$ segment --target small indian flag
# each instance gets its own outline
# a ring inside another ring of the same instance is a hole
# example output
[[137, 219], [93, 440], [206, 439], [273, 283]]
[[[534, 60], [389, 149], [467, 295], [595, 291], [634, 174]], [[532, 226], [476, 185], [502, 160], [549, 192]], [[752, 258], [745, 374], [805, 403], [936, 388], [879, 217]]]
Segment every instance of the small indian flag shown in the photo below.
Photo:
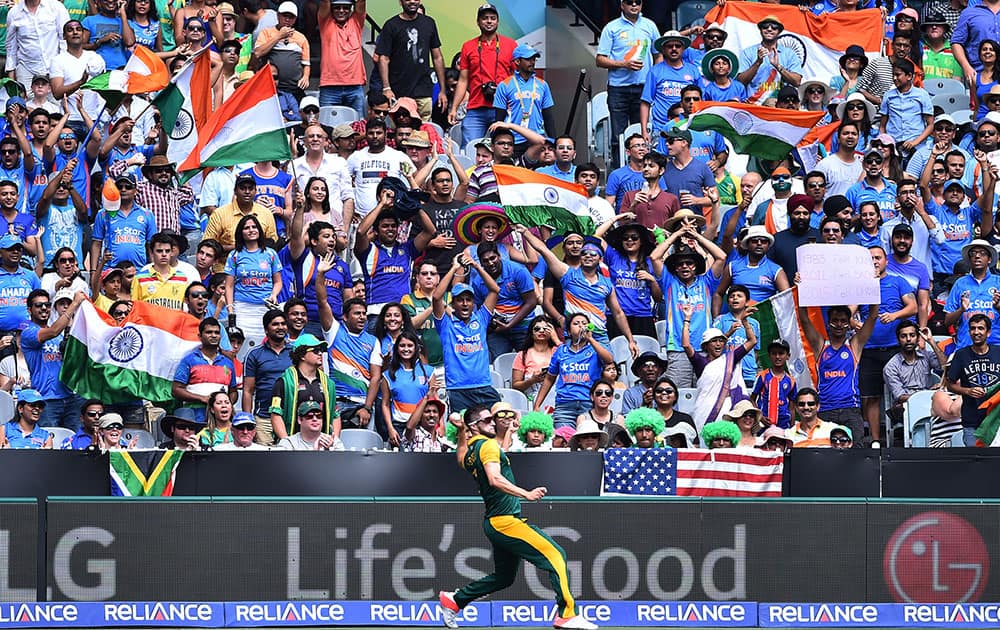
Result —
[[85, 398], [95, 398], [110, 404], [140, 400], [173, 401], [171, 390], [176, 367], [185, 354], [199, 346], [198, 321], [193, 315], [139, 301], [132, 302], [132, 311], [119, 328], [108, 314], [99, 313], [90, 301], [82, 303], [66, 339], [60, 378], [67, 387]]
[[793, 288], [780, 292], [757, 304], [753, 317], [760, 324], [760, 348], [757, 352], [758, 365], [763, 369], [769, 368], [771, 363], [768, 353], [768, 346], [777, 339], [782, 339], [789, 343], [790, 349], [787, 370], [796, 381], [798, 388], [810, 387], [815, 381], [812, 371], [814, 367], [813, 354], [803, 334], [799, 319], [797, 291]]
[[731, 142], [736, 152], [768, 160], [778, 160], [784, 158], [823, 117], [824, 112], [797, 111], [731, 102], [704, 101], [694, 104], [692, 116], [689, 121], [689, 128], [700, 131], [711, 130], [718, 132]]
[[138, 44], [123, 69], [109, 71], [90, 79], [82, 88], [94, 90], [107, 100], [110, 112], [117, 109], [123, 94], [142, 94], [161, 90], [169, 84], [170, 74], [165, 64], [155, 53]]
[[586, 191], [582, 185], [571, 183], [527, 169], [508, 165], [493, 165], [494, 171], [502, 204], [507, 215], [513, 223], [531, 227], [546, 225], [554, 228], [555, 233], [565, 233], [572, 230], [588, 235], [593, 233], [594, 225], [588, 207], [588, 199]]
[[227, 101], [213, 113], [203, 128], [199, 128], [197, 145], [179, 166], [178, 171], [194, 171], [201, 168], [227, 166], [256, 161], [279, 160], [290, 160], [292, 156], [288, 135], [285, 130], [276, 88], [270, 72], [258, 72], [250, 81], [239, 87]]

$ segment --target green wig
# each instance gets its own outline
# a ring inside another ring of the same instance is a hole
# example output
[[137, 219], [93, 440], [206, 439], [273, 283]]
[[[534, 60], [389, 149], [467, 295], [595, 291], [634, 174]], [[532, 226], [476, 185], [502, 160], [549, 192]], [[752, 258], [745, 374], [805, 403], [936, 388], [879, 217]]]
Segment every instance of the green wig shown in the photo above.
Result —
[[625, 417], [625, 427], [629, 434], [634, 438], [637, 429], [645, 427], [651, 427], [655, 435], [659, 435], [665, 430], [665, 421], [659, 411], [649, 408], [642, 407], [631, 410]]
[[526, 442], [526, 435], [529, 430], [537, 430], [543, 433], [546, 441], [550, 440], [554, 432], [554, 425], [553, 418], [548, 414], [541, 412], [530, 412], [522, 415], [520, 419], [520, 426], [518, 430], [518, 436], [522, 442]]
[[718, 420], [712, 422], [706, 423], [702, 429], [701, 434], [702, 443], [704, 447], [708, 447], [713, 439], [718, 438], [725, 438], [729, 440], [734, 447], [738, 445], [742, 437], [741, 431], [735, 422], [724, 420]]

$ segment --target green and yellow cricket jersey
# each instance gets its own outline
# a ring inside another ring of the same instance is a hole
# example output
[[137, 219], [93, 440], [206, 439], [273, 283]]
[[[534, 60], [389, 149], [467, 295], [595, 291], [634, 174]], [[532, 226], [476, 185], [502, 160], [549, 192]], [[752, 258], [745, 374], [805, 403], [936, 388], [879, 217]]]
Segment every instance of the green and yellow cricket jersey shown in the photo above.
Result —
[[516, 483], [512, 471], [508, 457], [500, 448], [496, 440], [477, 435], [471, 438], [468, 445], [468, 450], [463, 461], [463, 468], [472, 474], [478, 484], [480, 493], [485, 503], [485, 518], [507, 515], [519, 516], [521, 512], [520, 507], [520, 499], [493, 487], [489, 483], [485, 469], [486, 464], [492, 462], [499, 463], [502, 476], [512, 483]]

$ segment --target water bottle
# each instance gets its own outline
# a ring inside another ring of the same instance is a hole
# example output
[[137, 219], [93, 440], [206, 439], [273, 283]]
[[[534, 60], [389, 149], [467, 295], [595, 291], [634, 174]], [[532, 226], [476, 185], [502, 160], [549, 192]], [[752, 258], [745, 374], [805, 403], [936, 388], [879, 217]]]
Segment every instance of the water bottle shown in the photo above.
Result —
[[22, 388], [19, 384], [15, 383], [12, 388], [11, 395], [13, 400], [16, 407]]

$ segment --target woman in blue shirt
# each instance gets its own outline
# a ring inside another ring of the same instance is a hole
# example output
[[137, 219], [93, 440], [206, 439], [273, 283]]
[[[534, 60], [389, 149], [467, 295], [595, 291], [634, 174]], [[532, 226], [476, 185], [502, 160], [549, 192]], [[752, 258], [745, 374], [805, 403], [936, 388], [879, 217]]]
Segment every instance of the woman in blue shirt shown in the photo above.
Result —
[[135, 43], [128, 48], [133, 50], [135, 45], [141, 45], [155, 52], [162, 52], [162, 41], [160, 35], [160, 20], [155, 4], [152, 0], [128, 0], [124, 7], [126, 18], [123, 22], [123, 38], [127, 44], [130, 39]]
[[422, 346], [419, 336], [411, 330], [404, 330], [397, 337], [392, 349], [392, 354], [383, 373], [380, 386], [383, 416], [392, 421], [388, 423], [388, 440], [394, 446], [399, 446], [399, 436], [404, 433], [408, 420], [421, 401], [428, 393], [434, 368], [421, 360]]
[[262, 237], [263, 231], [256, 217], [248, 214], [238, 222], [235, 232], [235, 247], [227, 259], [225, 267], [226, 281], [226, 298], [230, 313], [235, 313], [237, 326], [243, 330], [246, 339], [259, 344], [264, 336], [262, 317], [269, 308], [275, 308], [277, 297], [282, 288], [281, 267], [277, 254]]
[[553, 417], [555, 426], [575, 426], [577, 417], [591, 410], [590, 386], [601, 378], [603, 365], [615, 361], [610, 352], [594, 338], [589, 327], [590, 321], [586, 313], [575, 313], [567, 317], [566, 341], [556, 349], [548, 369], [548, 373], [535, 399], [534, 410], [538, 410], [554, 385], [556, 393]]
[[[643, 335], [656, 338], [655, 322], [652, 303], [662, 300], [662, 291], [656, 278], [651, 274], [652, 264], [649, 256], [655, 246], [653, 235], [643, 224], [624, 222], [635, 217], [634, 213], [622, 213], [597, 228], [594, 235], [601, 239], [607, 231], [605, 254], [605, 261], [621, 307], [626, 316], [632, 335]], [[612, 318], [608, 318], [609, 338], [622, 336]], [[622, 225], [608, 232], [615, 221], [622, 221]]]
[[859, 223], [856, 232], [860, 245], [866, 248], [881, 245], [880, 235], [881, 219], [881, 214], [877, 203], [873, 201], [865, 201], [860, 204], [858, 209], [859, 217]]

